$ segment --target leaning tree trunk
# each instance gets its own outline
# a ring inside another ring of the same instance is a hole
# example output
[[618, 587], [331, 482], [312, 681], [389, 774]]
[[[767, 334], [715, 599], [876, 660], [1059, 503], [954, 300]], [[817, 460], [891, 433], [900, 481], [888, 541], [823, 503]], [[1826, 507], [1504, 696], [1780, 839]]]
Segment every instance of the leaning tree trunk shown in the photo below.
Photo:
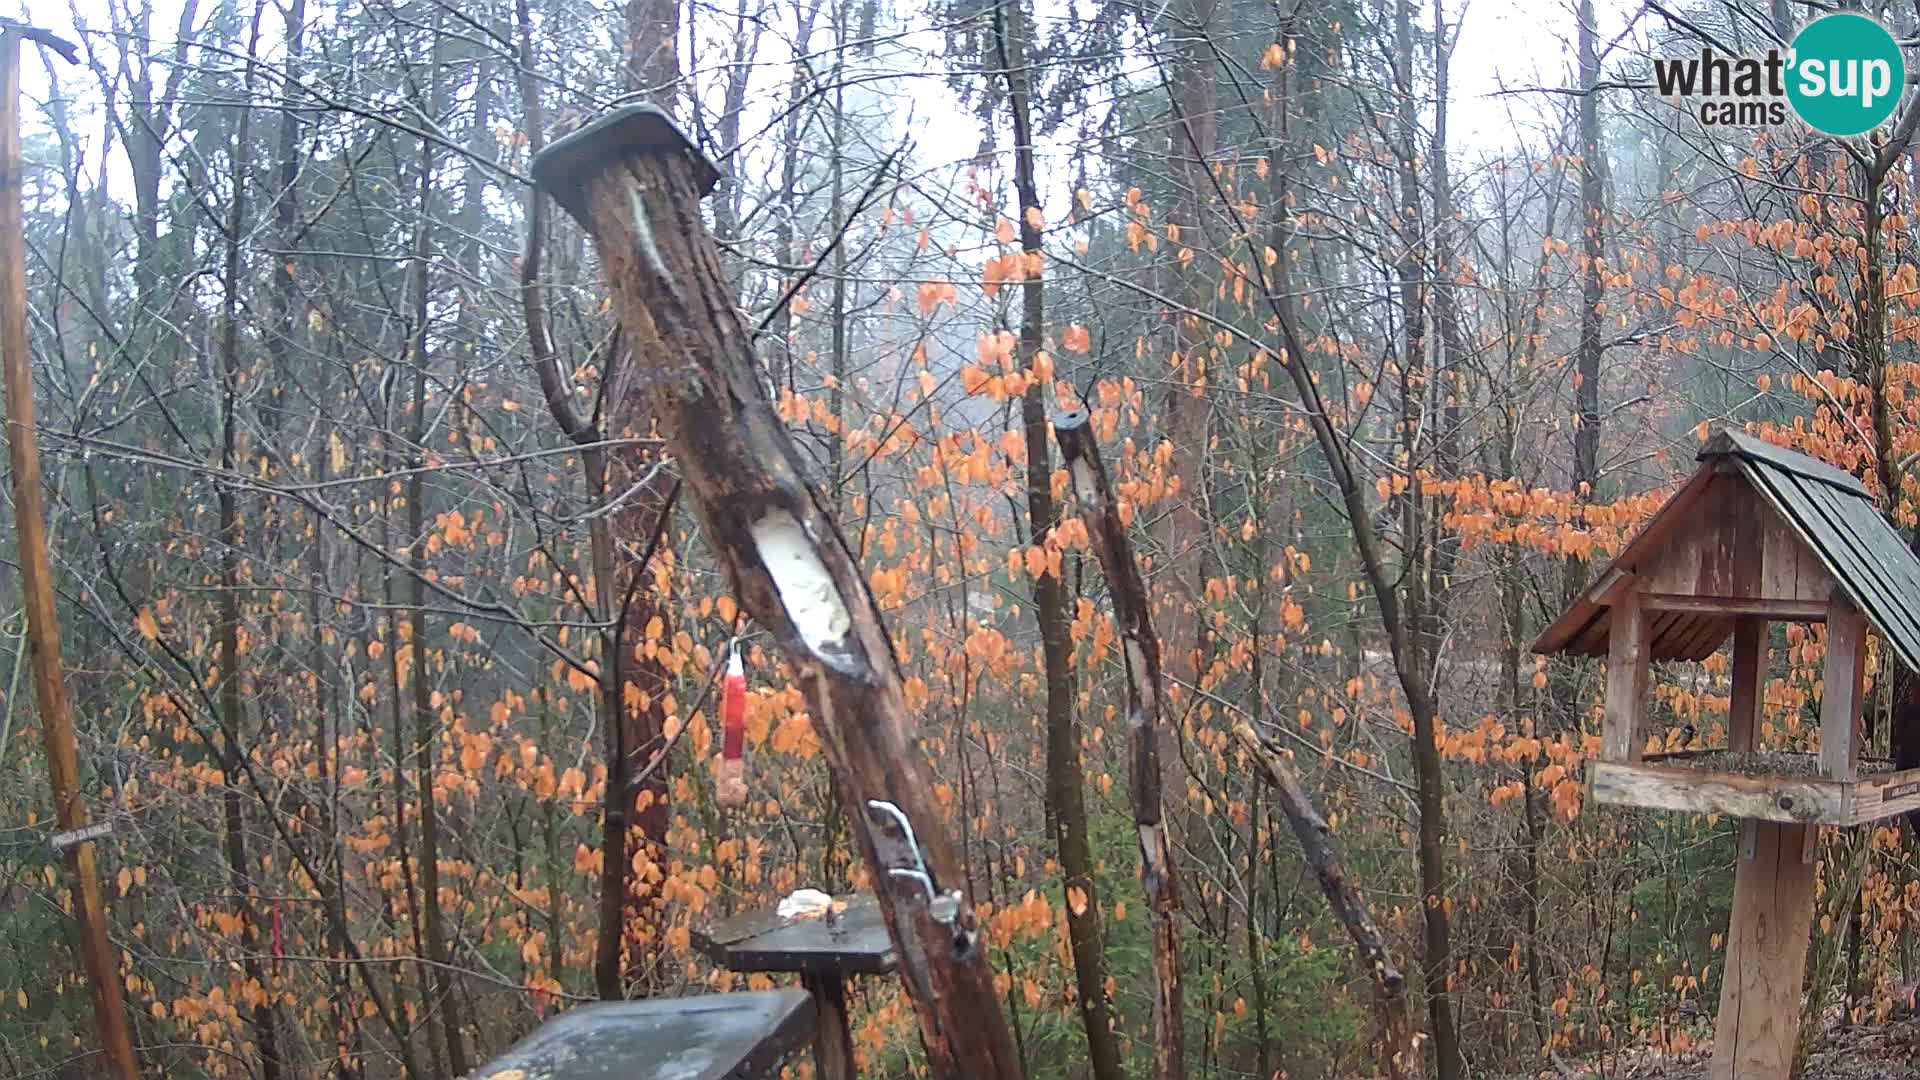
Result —
[[1420, 1076], [1420, 1058], [1407, 1002], [1405, 979], [1389, 953], [1385, 936], [1373, 919], [1365, 899], [1342, 864], [1329, 825], [1307, 793], [1297, 773], [1280, 754], [1262, 742], [1251, 725], [1240, 722], [1233, 732], [1279, 797], [1280, 805], [1302, 848], [1302, 852], [1332, 910], [1348, 934], [1370, 973], [1381, 1023], [1379, 1054], [1381, 1073], [1393, 1080]]
[[630, 340], [659, 343], [635, 353], [637, 381], [651, 384], [656, 417], [704, 532], [744, 609], [769, 631], [799, 677], [837, 788], [842, 792], [898, 953], [901, 973], [936, 1076], [959, 1078], [1020, 1078], [1022, 1068], [998, 1001], [974, 909], [959, 885], [965, 881], [922, 764], [924, 752], [911, 725], [893, 647], [859, 564], [806, 475], [804, 461], [771, 407], [715, 244], [702, 221], [699, 202], [718, 177], [665, 115], [651, 106], [628, 106], [552, 145], [533, 164], [534, 179], [589, 230], [609, 280], [614, 308]]

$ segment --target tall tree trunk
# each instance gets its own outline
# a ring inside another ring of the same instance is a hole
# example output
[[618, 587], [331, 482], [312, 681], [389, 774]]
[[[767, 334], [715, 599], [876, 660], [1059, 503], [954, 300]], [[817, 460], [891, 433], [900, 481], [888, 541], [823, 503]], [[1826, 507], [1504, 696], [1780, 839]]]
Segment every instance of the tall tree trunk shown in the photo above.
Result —
[[[241, 795], [245, 701], [241, 660], [243, 571], [241, 555], [246, 542], [235, 484], [224, 480], [218, 487], [221, 585], [218, 615], [221, 645], [219, 691], [224, 777], [222, 797], [229, 879], [241, 917], [242, 968], [250, 984], [258, 986], [263, 996], [250, 1010], [263, 1080], [277, 1080], [283, 1074], [275, 1007], [277, 995], [260, 957], [255, 890]], [[252, 108], [241, 106], [233, 143], [233, 193], [227, 220], [220, 350], [221, 375], [221, 467], [228, 478], [242, 471], [239, 420], [240, 397], [244, 374], [239, 349], [240, 242], [245, 225]], [[256, 2], [250, 31], [243, 101], [251, 95], [261, 6]]]
[[[782, 165], [777, 196], [781, 208], [775, 230], [775, 257], [785, 266], [779, 295], [784, 295], [804, 255], [800, 242], [797, 218], [800, 208], [801, 139], [805, 129], [803, 110], [808, 84], [808, 68], [797, 59], [792, 66], [782, 123], [781, 148]], [[775, 379], [790, 391], [796, 388], [793, 339], [794, 330], [793, 315], [789, 304], [780, 304], [769, 329], [777, 347], [780, 366], [775, 372]], [[806, 0], [805, 5], [796, 7], [795, 57], [805, 56], [809, 49], [815, 23], [824, 0]]]
[[[1080, 736], [1074, 706], [1066, 590], [1061, 576], [1046, 572], [1034, 580], [1034, 601], [1041, 638], [1046, 687], [1047, 747], [1047, 806], [1059, 856], [1078, 1001], [1093, 1076], [1098, 1080], [1120, 1080], [1125, 1076], [1105, 985], [1107, 973], [1101, 905], [1095, 883], [1086, 814]], [[1038, 260], [1042, 249], [1041, 206], [1035, 175], [1027, 33], [1030, 23], [1018, 0], [998, 0], [995, 26], [1015, 137], [1015, 177], [1020, 213], [1022, 253]], [[1052, 459], [1042, 379], [1032, 378], [1020, 404], [1025, 437], [1029, 543], [1042, 546], [1058, 519], [1052, 495]], [[1023, 281], [1020, 353], [1023, 368], [1032, 371], [1044, 347], [1044, 283], [1037, 273], [1029, 273]]]
[[1177, 360], [1168, 377], [1161, 427], [1173, 450], [1171, 470], [1180, 487], [1161, 525], [1160, 538], [1171, 572], [1155, 583], [1161, 594], [1169, 673], [1175, 681], [1196, 684], [1205, 667], [1200, 599], [1204, 585], [1208, 525], [1202, 514], [1202, 482], [1211, 418], [1209, 359], [1213, 331], [1196, 314], [1209, 308], [1214, 288], [1206, 275], [1179, 259], [1182, 248], [1204, 247], [1206, 208], [1217, 200], [1211, 167], [1218, 139], [1216, 57], [1211, 39], [1219, 0], [1180, 0], [1174, 31], [1178, 36], [1170, 76], [1174, 121], [1169, 128], [1169, 153], [1175, 184], [1169, 232], [1177, 231], [1179, 240], [1169, 239], [1166, 264], [1180, 280], [1170, 291], [1187, 310], [1175, 312], [1174, 354]]
[[[1576, 421], [1571, 484], [1575, 497], [1584, 503], [1595, 498], [1600, 477], [1598, 456], [1601, 438], [1600, 394], [1602, 378], [1601, 304], [1604, 291], [1603, 269], [1606, 234], [1605, 190], [1607, 169], [1598, 116], [1600, 67], [1593, 0], [1580, 0], [1577, 10], [1577, 46], [1580, 85], [1587, 91], [1580, 96], [1578, 118], [1581, 160], [1580, 183], [1581, 212], [1582, 292], [1576, 353]], [[1569, 600], [1585, 586], [1586, 569], [1584, 562], [1570, 557], [1565, 563], [1563, 598]]]
[[[1426, 285], [1429, 273], [1425, 217], [1417, 166], [1420, 156], [1419, 118], [1414, 83], [1413, 0], [1397, 0], [1395, 17], [1398, 114], [1401, 255], [1399, 267], [1404, 343], [1400, 366], [1402, 467], [1410, 474], [1409, 494], [1401, 502], [1405, 556], [1409, 565], [1404, 576], [1407, 666], [1414, 678], [1430, 689], [1437, 660], [1434, 648], [1440, 638], [1429, 578], [1433, 545], [1424, 519], [1425, 501], [1419, 478], [1432, 411], [1425, 404], [1433, 386], [1427, 360]], [[1447, 876], [1444, 767], [1438, 743], [1437, 707], [1426, 690], [1427, 708], [1413, 708], [1413, 758], [1419, 813], [1417, 851], [1423, 899], [1424, 981], [1439, 1077], [1455, 1080], [1465, 1074], [1451, 996], [1452, 960]]]
[[[425, 607], [429, 568], [425, 480], [429, 431], [427, 390], [430, 359], [431, 298], [433, 142], [422, 138], [419, 159], [418, 219], [414, 241], [413, 336], [410, 347], [413, 375], [411, 393], [413, 472], [408, 482], [407, 503], [411, 569], [409, 619], [415, 737], [413, 751], [419, 807], [420, 843], [419, 870], [427, 962], [432, 966], [429, 1011], [446, 1051], [446, 1063], [453, 1076], [463, 1076], [469, 1069], [460, 999], [456, 992], [439, 879], [439, 812], [435, 801], [439, 720], [432, 700], [429, 625]], [[442, 93], [440, 54], [443, 41], [436, 21], [429, 99], [437, 116]]]
[[1152, 944], [1154, 1059], [1151, 1075], [1157, 1080], [1182, 1080], [1186, 1075], [1183, 988], [1177, 918], [1179, 914], [1178, 873], [1164, 819], [1159, 741], [1166, 714], [1160, 643], [1152, 621], [1148, 594], [1087, 414], [1075, 411], [1054, 417], [1054, 431], [1094, 550], [1108, 580], [1128, 683], [1129, 782]]
[[675, 113], [681, 75], [678, 60], [678, 41], [681, 19], [680, 0], [627, 0], [625, 11], [624, 83], [628, 92], [647, 98], [670, 114]]

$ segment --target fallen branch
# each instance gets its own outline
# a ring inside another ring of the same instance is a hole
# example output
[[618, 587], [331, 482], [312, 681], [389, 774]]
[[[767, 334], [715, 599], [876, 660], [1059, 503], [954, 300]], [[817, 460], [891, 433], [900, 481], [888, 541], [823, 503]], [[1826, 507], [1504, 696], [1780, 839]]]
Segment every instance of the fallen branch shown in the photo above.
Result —
[[1342, 864], [1328, 823], [1313, 803], [1299, 777], [1280, 751], [1265, 744], [1249, 723], [1236, 723], [1233, 733], [1274, 791], [1333, 913], [1345, 929], [1368, 968], [1374, 987], [1381, 1025], [1379, 1056], [1383, 1073], [1394, 1079], [1420, 1076], [1420, 1057], [1407, 1003], [1405, 979], [1388, 952], [1385, 936], [1372, 918], [1367, 903]]

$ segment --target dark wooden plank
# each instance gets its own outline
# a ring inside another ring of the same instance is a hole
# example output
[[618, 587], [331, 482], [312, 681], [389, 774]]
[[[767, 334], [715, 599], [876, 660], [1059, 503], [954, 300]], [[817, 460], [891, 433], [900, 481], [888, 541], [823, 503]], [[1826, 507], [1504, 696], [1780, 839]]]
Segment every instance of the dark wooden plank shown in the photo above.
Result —
[[499, 1057], [473, 1074], [473, 1080], [731, 1080], [762, 1080], [776, 1076], [784, 1061], [812, 1040], [815, 1026], [814, 1000], [802, 990], [778, 990], [583, 1005], [550, 1019]]
[[1621, 574], [1629, 573], [1643, 562], [1657, 554], [1675, 529], [1688, 520], [1690, 509], [1704, 494], [1715, 480], [1712, 465], [1699, 470], [1654, 514], [1622, 552], [1557, 620], [1543, 631], [1533, 644], [1532, 651], [1545, 655], [1560, 653], [1589, 625], [1601, 595], [1619, 584]]
[[1824, 622], [1827, 615], [1827, 600], [1823, 598], [1817, 601], [1792, 599], [1748, 598], [1720, 596], [1693, 596], [1659, 593], [1647, 593], [1642, 596], [1642, 606], [1652, 611], [1674, 612], [1730, 618], [1736, 617], [1755, 616], [1775, 621]]
[[[1705, 614], [1676, 614], [1679, 621], [1675, 626], [1672, 659], [1698, 661], [1714, 654], [1733, 632], [1733, 621], [1728, 618], [1720, 618]], [[1668, 658], [1657, 653], [1655, 658]]]
[[1863, 779], [1853, 788], [1850, 819], [1852, 823], [1860, 824], [1903, 815], [1920, 808], [1920, 769], [1910, 769], [1897, 772], [1884, 773]]
[[1820, 719], [1820, 765], [1823, 776], [1851, 781], [1858, 778], [1858, 760], [1861, 747], [1862, 695], [1866, 654], [1866, 617], [1841, 593], [1835, 592], [1828, 622], [1828, 635]]
[[1713, 458], [1731, 455], [1826, 484], [1861, 497], [1871, 497], [1864, 484], [1855, 477], [1813, 457], [1777, 446], [1762, 439], [1729, 429], [1722, 429], [1703, 446], [1697, 455], [1697, 460], [1705, 461]]
[[695, 935], [695, 946], [722, 966], [737, 972], [798, 972], [817, 975], [886, 975], [897, 967], [896, 954], [877, 902], [870, 896], [849, 898], [847, 909], [831, 922], [824, 918], [786, 920], [769, 911], [733, 918]]
[[850, 1026], [845, 984], [836, 976], [806, 974], [802, 976], [803, 984], [813, 998], [818, 1016], [818, 1032], [813, 1051], [816, 1080], [855, 1080], [857, 1071]]
[[1728, 749], [1739, 753], [1755, 749], [1763, 713], [1765, 687], [1768, 680], [1768, 634], [1765, 622], [1757, 618], [1742, 618], [1736, 624], [1732, 657], [1732, 683], [1728, 729]]

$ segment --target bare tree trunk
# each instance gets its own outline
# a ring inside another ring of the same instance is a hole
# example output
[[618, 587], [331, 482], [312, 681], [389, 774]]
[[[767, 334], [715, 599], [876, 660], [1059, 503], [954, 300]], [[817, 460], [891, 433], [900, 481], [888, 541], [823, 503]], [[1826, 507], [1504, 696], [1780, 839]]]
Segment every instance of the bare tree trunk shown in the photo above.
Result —
[[1425, 451], [1421, 435], [1427, 428], [1426, 395], [1432, 392], [1426, 354], [1426, 283], [1429, 273], [1425, 218], [1417, 169], [1419, 154], [1418, 112], [1413, 81], [1413, 1], [1397, 0], [1395, 21], [1402, 253], [1399, 263], [1404, 342], [1400, 366], [1402, 411], [1399, 425], [1405, 469], [1413, 474], [1408, 495], [1400, 501], [1408, 573], [1404, 574], [1407, 668], [1427, 689], [1428, 709], [1413, 708], [1413, 756], [1419, 811], [1417, 851], [1423, 896], [1424, 982], [1440, 1080], [1456, 1080], [1464, 1074], [1450, 988], [1452, 973], [1451, 927], [1445, 899], [1448, 889], [1443, 763], [1438, 744], [1437, 715], [1430, 699], [1438, 636], [1428, 574], [1432, 553], [1418, 471]]
[[1205, 667], [1200, 599], [1204, 585], [1208, 525], [1201, 512], [1203, 474], [1211, 416], [1207, 357], [1212, 350], [1211, 333], [1194, 312], [1206, 310], [1213, 294], [1211, 280], [1179, 259], [1180, 249], [1203, 244], [1206, 231], [1205, 207], [1216, 201], [1211, 166], [1218, 138], [1216, 61], [1212, 39], [1218, 0], [1183, 0], [1175, 9], [1177, 42], [1170, 79], [1175, 121], [1169, 128], [1169, 154], [1176, 183], [1169, 225], [1181, 238], [1168, 244], [1167, 264], [1182, 283], [1171, 291], [1189, 310], [1175, 312], [1174, 350], [1178, 360], [1168, 377], [1161, 427], [1173, 448], [1171, 469], [1181, 488], [1165, 516], [1160, 537], [1171, 571], [1155, 583], [1167, 625], [1169, 670], [1175, 681], [1195, 685]]
[[[1601, 432], [1600, 398], [1602, 349], [1600, 305], [1604, 294], [1603, 274], [1606, 231], [1606, 158], [1600, 138], [1597, 85], [1600, 73], [1593, 0], [1580, 0], [1577, 10], [1577, 46], [1580, 83], [1589, 90], [1580, 97], [1579, 109], [1581, 225], [1581, 244], [1585, 264], [1582, 275], [1582, 297], [1576, 353], [1576, 427], [1574, 435], [1574, 462], [1571, 484], [1575, 497], [1583, 502], [1594, 499], [1599, 479], [1598, 456]], [[1564, 596], [1570, 598], [1585, 586], [1586, 568], [1584, 562], [1569, 558], [1565, 564]]]
[[625, 87], [629, 93], [648, 99], [670, 114], [675, 113], [681, 75], [678, 59], [678, 41], [681, 19], [680, 0], [627, 0], [625, 11]]
[[768, 630], [796, 671], [811, 708], [833, 778], [848, 808], [899, 956], [902, 978], [918, 1019], [933, 1071], [939, 1077], [1018, 1078], [1023, 1072], [997, 998], [962, 873], [922, 767], [923, 754], [905, 709], [902, 682], [889, 637], [855, 556], [806, 480], [806, 467], [769, 403], [698, 202], [714, 175], [657, 113], [619, 113], [549, 148], [533, 166], [536, 179], [589, 228], [609, 280], [614, 308], [629, 336], [662, 344], [635, 354], [656, 394], [651, 403], [704, 530], [745, 611]]
[[[430, 358], [433, 143], [422, 138], [419, 162], [419, 215], [413, 253], [415, 267], [412, 357], [412, 445], [415, 458], [407, 495], [411, 580], [409, 617], [415, 738], [413, 752], [419, 805], [421, 898], [423, 906], [426, 958], [432, 969], [428, 1011], [446, 1049], [446, 1063], [454, 1077], [463, 1076], [469, 1070], [460, 1002], [455, 985], [439, 882], [439, 814], [435, 799], [439, 721], [432, 703], [429, 625], [425, 609], [429, 568], [425, 486], [428, 427], [427, 377]], [[436, 20], [430, 99], [437, 114], [441, 93], [440, 53], [442, 40]]]
[[1235, 726], [1234, 737], [1247, 751], [1279, 798], [1280, 806], [1300, 843], [1306, 863], [1315, 876], [1332, 911], [1350, 936], [1373, 982], [1381, 1022], [1380, 1069], [1389, 1078], [1418, 1077], [1422, 1071], [1407, 999], [1405, 979], [1388, 951], [1386, 938], [1373, 919], [1368, 905], [1342, 864], [1329, 824], [1314, 805], [1299, 777], [1281, 754], [1263, 743], [1250, 725], [1243, 722]]
[[[82, 796], [78, 750], [64, 670], [34, 406], [33, 366], [28, 321], [20, 111], [20, 38], [38, 35], [16, 26], [0, 32], [0, 364], [4, 364], [6, 429], [23, 604], [35, 699], [40, 716], [56, 822], [63, 833], [90, 828], [88, 801]], [[79, 924], [78, 958], [87, 978], [105, 1068], [100, 1075], [137, 1080], [141, 1071], [133, 1046], [117, 953], [110, 937], [105, 897], [99, 881], [96, 843], [85, 837], [62, 847], [72, 912]]]
[[[778, 194], [780, 209], [775, 231], [776, 258], [789, 268], [797, 268], [803, 257], [796, 218], [800, 208], [800, 196], [801, 140], [805, 125], [802, 118], [807, 82], [806, 67], [796, 60], [791, 73], [782, 126], [781, 148], [782, 162]], [[780, 368], [775, 371], [775, 378], [791, 391], [796, 387], [793, 340], [793, 315], [789, 304], [781, 304], [775, 313], [770, 329], [779, 351]], [[810, 44], [816, 19], [824, 0], [806, 0], [805, 4], [796, 8], [797, 27], [794, 47], [798, 55], [804, 55]], [[784, 272], [780, 295], [786, 295], [786, 277], [798, 270]]]
[[[217, 495], [221, 542], [219, 701], [223, 741], [224, 781], [222, 796], [229, 878], [241, 915], [242, 968], [250, 982], [260, 986], [265, 997], [250, 1010], [264, 1080], [279, 1080], [282, 1065], [276, 1021], [276, 995], [260, 957], [251, 860], [248, 851], [240, 789], [241, 734], [245, 715], [241, 655], [241, 555], [246, 542], [234, 484], [223, 481]], [[244, 372], [239, 353], [240, 244], [245, 223], [252, 108], [241, 106], [233, 144], [234, 190], [227, 220], [220, 355], [222, 379], [221, 412], [221, 466], [229, 477], [242, 470], [238, 413]], [[251, 23], [243, 100], [251, 93], [261, 5], [256, 2]]]
[[[1125, 1075], [1105, 985], [1107, 974], [1101, 904], [1095, 883], [1086, 814], [1079, 728], [1074, 707], [1066, 589], [1061, 577], [1047, 572], [1034, 580], [1034, 602], [1041, 635], [1046, 687], [1047, 745], [1047, 804], [1058, 850], [1078, 1002], [1095, 1080], [1120, 1080]], [[1040, 228], [1041, 202], [1036, 183], [1026, 33], [1029, 22], [1018, 0], [1001, 0], [996, 6], [996, 29], [1001, 65], [1006, 74], [1014, 137], [1022, 252], [1036, 258], [1043, 248]], [[1029, 543], [1041, 546], [1058, 519], [1051, 488], [1052, 465], [1042, 379], [1031, 379], [1020, 405], [1025, 436]], [[1044, 347], [1044, 283], [1038, 274], [1029, 273], [1023, 281], [1020, 355], [1023, 367], [1030, 370]]]
[[1153, 1006], [1155, 1043], [1153, 1075], [1160, 1080], [1177, 1080], [1185, 1075], [1183, 990], [1177, 920], [1178, 913], [1177, 872], [1162, 815], [1161, 768], [1158, 741], [1164, 711], [1159, 639], [1152, 624], [1146, 587], [1120, 516], [1088, 417], [1083, 411], [1056, 414], [1052, 426], [1094, 549], [1108, 579], [1128, 676], [1128, 722], [1130, 737], [1130, 788], [1141, 857], [1141, 870], [1152, 932]]

